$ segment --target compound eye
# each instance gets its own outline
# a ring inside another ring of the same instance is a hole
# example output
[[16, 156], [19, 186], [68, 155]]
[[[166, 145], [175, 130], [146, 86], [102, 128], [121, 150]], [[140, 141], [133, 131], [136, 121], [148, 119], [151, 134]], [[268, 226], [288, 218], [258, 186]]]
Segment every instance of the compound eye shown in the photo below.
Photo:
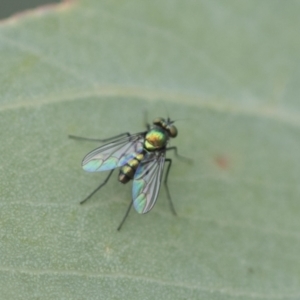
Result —
[[178, 132], [177, 128], [173, 125], [170, 125], [168, 128], [168, 130], [170, 137], [175, 138], [177, 136]]
[[153, 120], [153, 124], [156, 125], [161, 125], [166, 121], [162, 118], [157, 118]]

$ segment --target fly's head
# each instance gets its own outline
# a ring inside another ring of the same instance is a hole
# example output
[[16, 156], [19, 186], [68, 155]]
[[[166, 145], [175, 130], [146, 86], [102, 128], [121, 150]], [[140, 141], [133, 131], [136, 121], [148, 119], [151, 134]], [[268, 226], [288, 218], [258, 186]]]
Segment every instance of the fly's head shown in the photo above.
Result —
[[174, 138], [177, 136], [178, 132], [177, 128], [173, 125], [174, 121], [172, 121], [168, 118], [166, 121], [164, 118], [157, 118], [153, 120], [153, 124], [166, 130], [169, 136], [169, 137]]

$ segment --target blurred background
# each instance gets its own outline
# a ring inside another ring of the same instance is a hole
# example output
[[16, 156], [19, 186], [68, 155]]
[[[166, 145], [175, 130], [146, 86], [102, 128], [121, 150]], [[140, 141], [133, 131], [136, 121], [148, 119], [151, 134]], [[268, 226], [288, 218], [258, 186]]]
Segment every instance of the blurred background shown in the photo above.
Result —
[[0, 19], [3, 19], [8, 17], [16, 13], [18, 13], [28, 9], [32, 9], [42, 5], [53, 3], [57, 3], [61, 1], [57, 0], [25, 0], [27, 1], [21, 0], [1, 0], [0, 3]]

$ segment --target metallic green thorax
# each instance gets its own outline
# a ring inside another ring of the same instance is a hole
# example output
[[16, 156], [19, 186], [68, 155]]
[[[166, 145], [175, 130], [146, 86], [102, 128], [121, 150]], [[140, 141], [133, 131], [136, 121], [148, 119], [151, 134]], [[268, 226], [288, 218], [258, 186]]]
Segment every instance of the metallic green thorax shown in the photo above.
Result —
[[[151, 152], [152, 151], [159, 150], [165, 147], [168, 141], [168, 133], [162, 128], [156, 126], [146, 133], [145, 138], [144, 145], [144, 149]], [[120, 169], [119, 180], [120, 182], [125, 183], [126, 183], [133, 178], [136, 170], [139, 164], [143, 159], [145, 153], [141, 153], [136, 156], [136, 157], [129, 161]]]
[[145, 137], [145, 141], [144, 145], [146, 150], [151, 151], [160, 149], [165, 147], [167, 143], [168, 139], [168, 136], [165, 130], [161, 128], [157, 127], [155, 127], [148, 132]]

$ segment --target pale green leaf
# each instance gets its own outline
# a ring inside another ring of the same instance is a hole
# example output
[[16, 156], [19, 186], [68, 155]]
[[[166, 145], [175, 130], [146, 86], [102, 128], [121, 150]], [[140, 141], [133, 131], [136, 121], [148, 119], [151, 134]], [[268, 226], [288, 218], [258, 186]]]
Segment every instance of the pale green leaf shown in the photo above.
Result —
[[[35, 11], [0, 22], [0, 134], [1, 138], [0, 267], [0, 287], [1, 299], [211, 299], [300, 299], [300, 131], [300, 86], [299, 1], [167, 0], [140, 1], [136, 0], [89, 0], [69, 2]], [[104, 138], [126, 131], [138, 132], [144, 129], [144, 110], [151, 118], [168, 115], [178, 121], [179, 137], [171, 141], [183, 155], [193, 158], [193, 164], [189, 165], [174, 158], [169, 180], [169, 185], [178, 216], [172, 216], [164, 189], [150, 214], [140, 215], [132, 210], [120, 233], [116, 230], [131, 200], [131, 183], [124, 185], [118, 183], [116, 173], [107, 185], [83, 206], [78, 203], [105, 179], [106, 173], [86, 173], [81, 168], [81, 160], [87, 152], [97, 147], [98, 143], [69, 140], [68, 134]]]

